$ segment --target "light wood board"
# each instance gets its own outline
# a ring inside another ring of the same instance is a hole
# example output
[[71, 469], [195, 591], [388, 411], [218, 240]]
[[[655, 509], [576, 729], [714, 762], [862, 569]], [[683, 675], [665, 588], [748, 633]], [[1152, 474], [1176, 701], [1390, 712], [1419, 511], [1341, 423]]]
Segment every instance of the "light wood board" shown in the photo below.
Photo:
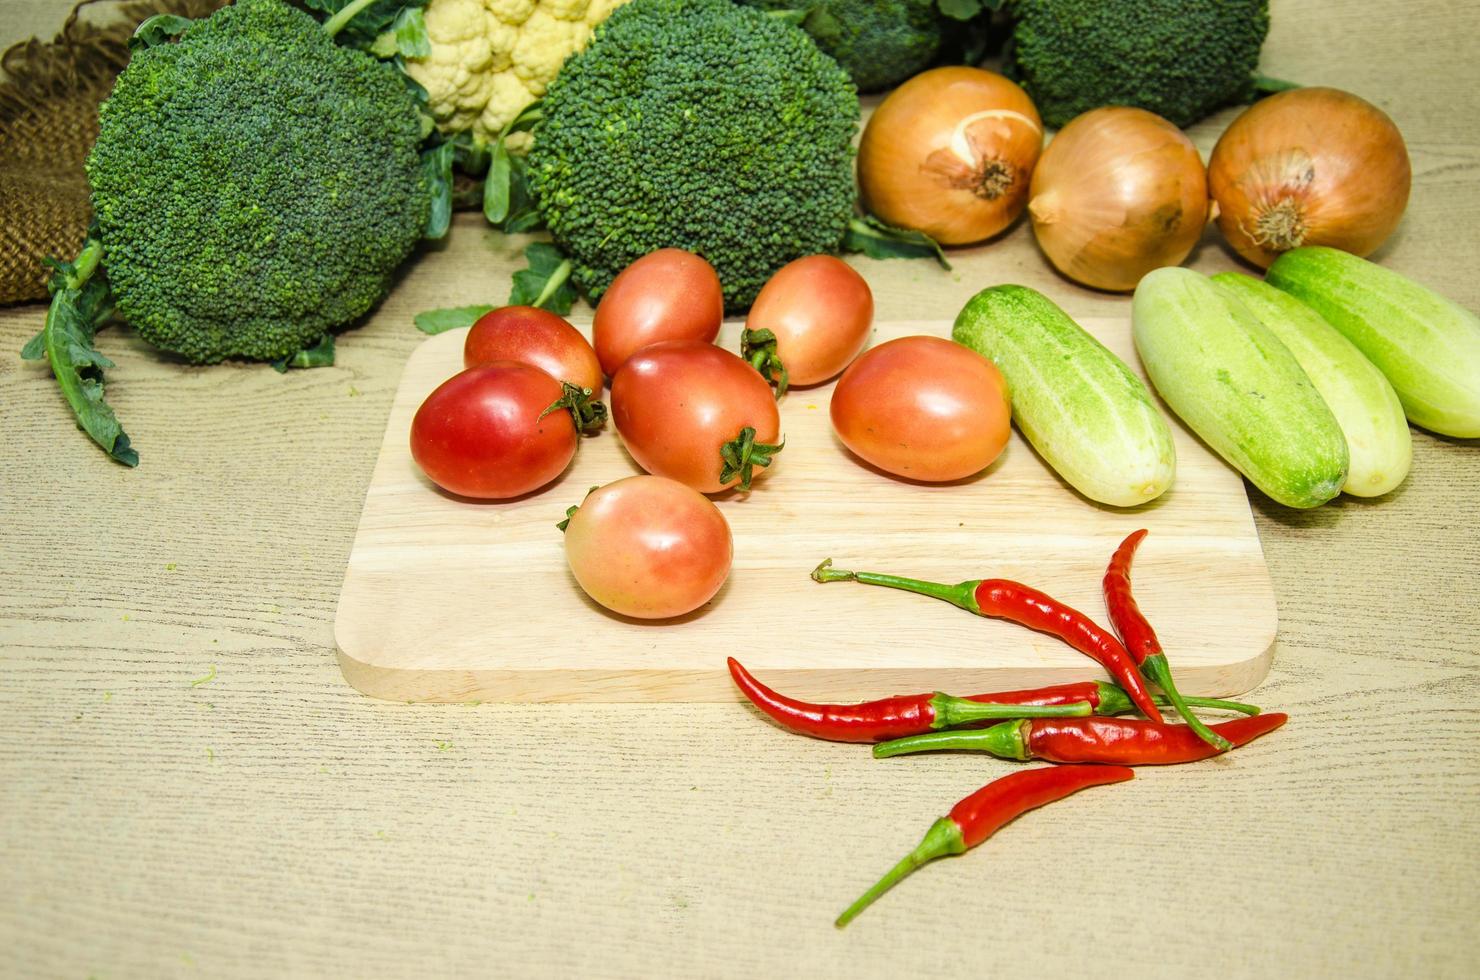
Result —
[[[410, 357], [393, 405], [348, 565], [335, 626], [340, 663], [349, 682], [367, 694], [396, 700], [605, 701], [727, 700], [736, 697], [724, 664], [729, 653], [783, 689], [815, 698], [853, 699], [911, 690], [983, 691], [1103, 676], [1098, 666], [1056, 640], [1012, 624], [983, 620], [936, 600], [849, 583], [818, 584], [807, 575], [826, 556], [842, 566], [948, 581], [995, 576], [1022, 580], [1105, 621], [1099, 583], [1108, 556], [1126, 533], [1144, 525], [1152, 530], [1134, 566], [1138, 593], [1188, 691], [1233, 695], [1254, 687], [1267, 673], [1276, 626], [1275, 600], [1241, 479], [1177, 425], [1177, 483], [1158, 500], [1130, 511], [1093, 504], [1061, 482], [1016, 432], [1002, 456], [982, 475], [946, 486], [899, 481], [862, 464], [839, 444], [827, 419], [831, 385], [791, 391], [781, 404], [786, 449], [750, 495], [726, 494], [716, 501], [732, 526], [736, 553], [731, 577], [713, 601], [690, 615], [657, 624], [608, 613], [582, 593], [567, 569], [557, 523], [590, 487], [640, 472], [612, 430], [584, 440], [570, 469], [547, 489], [511, 502], [469, 502], [439, 492], [419, 471], [408, 452], [410, 418], [430, 390], [460, 368], [464, 330], [429, 338]], [[1133, 364], [1127, 321], [1091, 320], [1085, 326]], [[949, 335], [947, 322], [880, 324], [872, 342], [913, 333]], [[727, 323], [718, 342], [735, 350], [739, 325]]]

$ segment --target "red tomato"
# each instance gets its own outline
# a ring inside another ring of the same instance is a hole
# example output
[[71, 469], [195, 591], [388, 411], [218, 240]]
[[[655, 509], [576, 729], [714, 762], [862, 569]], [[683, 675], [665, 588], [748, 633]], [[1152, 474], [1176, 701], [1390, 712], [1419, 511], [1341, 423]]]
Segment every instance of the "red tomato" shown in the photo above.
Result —
[[564, 471], [577, 449], [578, 435], [571, 411], [559, 409], [540, 416], [562, 396], [562, 384], [537, 367], [513, 361], [501, 361], [464, 370], [443, 383], [428, 396], [413, 418], [410, 435], [412, 456], [430, 480], [451, 493], [473, 498], [498, 499], [520, 496], [549, 483]]
[[665, 248], [634, 261], [616, 277], [599, 301], [593, 323], [594, 346], [604, 373], [611, 377], [633, 353], [651, 344], [668, 340], [694, 340], [713, 343], [725, 313], [721, 285], [714, 268], [700, 256], [677, 248]]
[[780, 418], [770, 386], [752, 367], [736, 355], [704, 341], [669, 341], [644, 348], [627, 360], [611, 382], [611, 413], [619, 435], [635, 461], [650, 473], [675, 479], [701, 492], [714, 493], [739, 483], [748, 490], [749, 472], [728, 473], [723, 448], [741, 438], [744, 428], [754, 428], [757, 454], [750, 457], [756, 468], [754, 476], [763, 472], [779, 442]]
[[774, 335], [774, 356], [781, 363], [779, 372], [773, 362], [759, 364], [766, 376], [776, 378], [780, 392], [789, 385], [806, 386], [823, 382], [841, 373], [866, 345], [872, 323], [874, 306], [871, 291], [862, 276], [845, 262], [831, 255], [813, 255], [794, 260], [777, 271], [760, 291], [748, 315], [743, 355], [754, 364], [751, 331], [768, 330]]
[[558, 380], [591, 390], [593, 399], [600, 396], [603, 384], [601, 367], [592, 346], [579, 331], [563, 318], [547, 310], [526, 306], [507, 306], [485, 314], [474, 323], [466, 338], [464, 348], [464, 365], [469, 367], [500, 360], [513, 360], [535, 365]]
[[903, 477], [930, 482], [950, 481], [975, 474], [994, 461], [1006, 445], [1010, 430], [1010, 408], [1005, 383], [997, 367], [988, 359], [952, 341], [930, 336], [909, 336], [881, 344], [860, 356], [837, 383], [831, 402], [831, 421], [840, 439], [854, 453], [883, 470]]
[[569, 566], [580, 587], [596, 602], [623, 615], [647, 619], [669, 618], [692, 611], [712, 599], [727, 578], [732, 563], [732, 540], [728, 523], [712, 502], [694, 490], [675, 481], [655, 476], [632, 476], [593, 490], [570, 518], [563, 541]]

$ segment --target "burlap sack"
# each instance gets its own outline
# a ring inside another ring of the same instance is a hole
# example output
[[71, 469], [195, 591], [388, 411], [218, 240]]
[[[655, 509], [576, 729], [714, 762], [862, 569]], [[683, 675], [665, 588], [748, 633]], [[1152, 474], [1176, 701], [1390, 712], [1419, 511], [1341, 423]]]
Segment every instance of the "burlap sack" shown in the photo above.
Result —
[[72, 258], [81, 246], [90, 218], [89, 192], [83, 165], [97, 134], [97, 107], [112, 88], [113, 80], [128, 60], [127, 40], [138, 23], [156, 13], [177, 13], [192, 17], [204, 16], [226, 3], [220, 0], [82, 0], [67, 18], [61, 32], [48, 43], [35, 38], [11, 46], [0, 58], [4, 79], [0, 81], [0, 305], [46, 298], [49, 272], [41, 262], [46, 257]]

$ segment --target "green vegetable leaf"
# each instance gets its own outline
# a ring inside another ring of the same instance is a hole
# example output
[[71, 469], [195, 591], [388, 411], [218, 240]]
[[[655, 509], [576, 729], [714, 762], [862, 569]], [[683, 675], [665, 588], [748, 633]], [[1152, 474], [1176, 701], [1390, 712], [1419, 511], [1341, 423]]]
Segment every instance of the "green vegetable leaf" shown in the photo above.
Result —
[[301, 350], [289, 357], [272, 362], [272, 368], [280, 373], [285, 373], [291, 368], [313, 368], [333, 365], [335, 358], [335, 346], [333, 334], [325, 334], [318, 344], [313, 347]]
[[897, 228], [888, 225], [869, 214], [862, 218], [852, 218], [842, 243], [842, 251], [862, 253], [873, 259], [907, 258], [934, 258], [946, 271], [952, 268], [940, 245], [922, 232]]
[[104, 402], [103, 370], [114, 365], [92, 346], [97, 327], [111, 315], [111, 294], [105, 277], [99, 269], [103, 251], [100, 241], [90, 237], [75, 262], [49, 262], [56, 271], [48, 284], [53, 298], [41, 333], [25, 345], [21, 355], [30, 359], [47, 358], [65, 399], [74, 412], [79, 426], [117, 461], [129, 466], [137, 466], [139, 458], [110, 407]]
[[352, 46], [371, 49], [381, 33], [391, 30], [406, 9], [424, 7], [429, 0], [305, 0], [303, 5], [327, 15], [323, 25], [327, 33]]
[[572, 264], [554, 243], [534, 242], [526, 248], [524, 253], [530, 267], [515, 273], [508, 305], [524, 305], [544, 308], [561, 315], [568, 314], [578, 295], [569, 278]]
[[484, 214], [490, 223], [508, 233], [532, 230], [541, 224], [529, 187], [527, 161], [521, 156], [516, 156], [508, 151], [505, 139], [512, 133], [530, 131], [543, 118], [542, 103], [536, 102], [527, 107], [505, 126], [490, 152], [488, 169], [484, 185]]
[[391, 31], [395, 40], [397, 53], [406, 58], [424, 58], [430, 56], [432, 50], [422, 8], [417, 6], [403, 8], [397, 15]]
[[778, 9], [764, 11], [772, 18], [800, 27], [808, 18], [810, 11], [804, 7], [799, 9]]
[[44, 327], [21, 348], [20, 356], [26, 360], [40, 360], [45, 358], [46, 354], [45, 348], [46, 332]]
[[446, 236], [450, 225], [453, 207], [453, 182], [452, 167], [456, 149], [453, 144], [445, 142], [422, 152], [423, 169], [431, 194], [431, 205], [423, 237], [430, 239], [440, 239]]
[[137, 50], [171, 42], [193, 23], [192, 18], [171, 14], [157, 14], [146, 19], [138, 25], [133, 35], [129, 38], [128, 47], [130, 51]]
[[449, 140], [454, 147], [454, 164], [461, 172], [475, 177], [485, 174], [490, 165], [491, 149], [489, 145], [476, 139], [467, 131], [454, 134]]
[[451, 330], [469, 326], [482, 316], [496, 308], [490, 305], [471, 305], [462, 307], [446, 308], [424, 311], [415, 315], [414, 323], [417, 328], [428, 335], [434, 335]]
[[483, 206], [485, 216], [490, 223], [499, 226], [507, 219], [510, 205], [512, 172], [512, 159], [501, 137], [494, 145], [489, 158], [489, 167], [485, 178]]
[[820, 6], [807, 11], [799, 24], [807, 33], [824, 45], [840, 44], [849, 30], [833, 13], [826, 8]]
[[984, 9], [982, 0], [937, 0], [937, 6], [941, 13], [947, 17], [959, 21], [967, 21], [979, 15]]

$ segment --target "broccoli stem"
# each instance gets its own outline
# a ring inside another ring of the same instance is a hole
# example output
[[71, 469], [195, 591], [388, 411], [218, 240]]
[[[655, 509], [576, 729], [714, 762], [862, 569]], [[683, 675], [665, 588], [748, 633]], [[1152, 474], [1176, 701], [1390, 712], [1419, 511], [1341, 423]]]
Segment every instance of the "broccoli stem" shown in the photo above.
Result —
[[364, 9], [372, 4], [376, 0], [351, 0], [343, 8], [323, 23], [323, 30], [331, 37], [335, 36], [357, 15]]

